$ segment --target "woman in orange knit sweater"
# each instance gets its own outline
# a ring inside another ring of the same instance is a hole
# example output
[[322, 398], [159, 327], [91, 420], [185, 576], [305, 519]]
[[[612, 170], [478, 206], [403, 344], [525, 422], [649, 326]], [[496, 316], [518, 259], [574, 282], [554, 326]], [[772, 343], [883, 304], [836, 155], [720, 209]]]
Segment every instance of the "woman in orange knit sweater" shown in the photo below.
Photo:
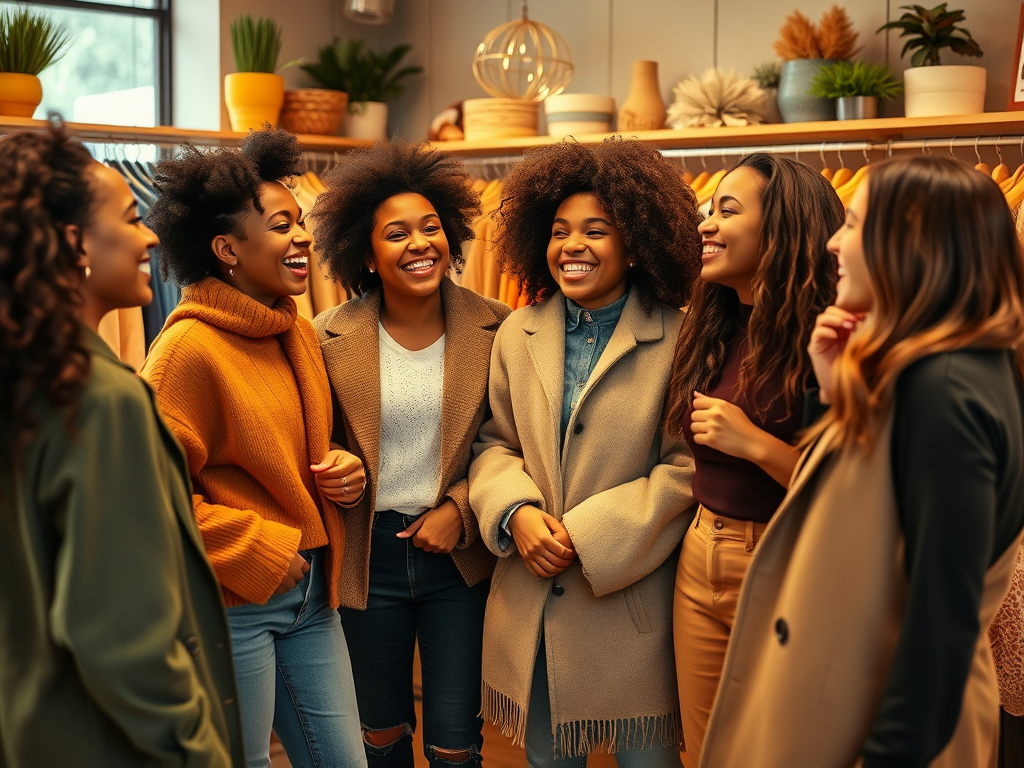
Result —
[[304, 292], [311, 239], [304, 230], [301, 211], [289, 189], [277, 180], [296, 172], [301, 155], [295, 137], [283, 131], [251, 133], [239, 150], [198, 151], [187, 145], [180, 158], [159, 164], [156, 184], [160, 197], [149, 213], [149, 224], [161, 237], [162, 266], [183, 289], [182, 299], [153, 345], [142, 373], [153, 385], [162, 414], [186, 450], [193, 484], [193, 503], [200, 530], [228, 607], [248, 766], [268, 767], [271, 728], [279, 734], [293, 766], [365, 766], [350, 661], [336, 608], [344, 529], [335, 502], [348, 506], [359, 501], [365, 482], [360, 459], [328, 445], [332, 428], [331, 395], [317, 339], [309, 322], [297, 315], [293, 296]]

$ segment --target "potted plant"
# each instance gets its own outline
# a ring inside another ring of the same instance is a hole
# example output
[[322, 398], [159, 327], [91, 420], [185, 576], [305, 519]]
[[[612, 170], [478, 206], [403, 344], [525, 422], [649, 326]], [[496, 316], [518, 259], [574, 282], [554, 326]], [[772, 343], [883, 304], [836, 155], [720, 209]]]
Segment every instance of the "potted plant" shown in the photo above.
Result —
[[38, 74], [62, 57], [70, 40], [69, 34], [63, 26], [55, 23], [45, 15], [32, 12], [26, 8], [0, 10], [0, 115], [31, 118], [42, 99], [42, 86]]
[[784, 62], [781, 69], [778, 97], [779, 110], [784, 123], [835, 119], [835, 105], [832, 100], [810, 95], [811, 84], [819, 69], [830, 60], [848, 60], [859, 50], [856, 46], [857, 34], [845, 10], [838, 6], [833, 6], [822, 17], [817, 26], [799, 11], [794, 11], [781, 27], [779, 39], [774, 44], [775, 51]]
[[902, 85], [894, 76], [888, 66], [881, 64], [867, 64], [860, 62], [838, 61], [820, 69], [812, 84], [811, 93], [817, 96], [836, 100], [837, 120], [873, 118], [877, 116], [877, 99], [890, 100], [900, 93]]
[[366, 47], [363, 40], [340, 41], [335, 39], [331, 47], [321, 50], [316, 64], [308, 64], [302, 67], [317, 82], [327, 88], [346, 91], [348, 95], [348, 115], [345, 128], [346, 135], [353, 138], [374, 139], [386, 137], [388, 107], [384, 100], [399, 96], [403, 90], [402, 79], [424, 71], [421, 66], [409, 66], [393, 71], [412, 46], [405, 44], [379, 54]]
[[276, 128], [284, 97], [284, 79], [276, 73], [278, 57], [280, 53], [282, 34], [279, 25], [269, 17], [254, 18], [246, 13], [236, 18], [230, 25], [231, 44], [237, 72], [225, 76], [225, 101], [229, 114], [232, 130], [239, 132], [259, 130], [265, 122]]
[[779, 83], [781, 75], [781, 64], [775, 61], [761, 64], [755, 68], [751, 79], [759, 86], [764, 94], [764, 111], [766, 123], [782, 123], [782, 118], [779, 112], [777, 100]]
[[911, 66], [904, 74], [907, 117], [924, 117], [983, 113], [986, 84], [986, 70], [979, 66], [955, 65], [942, 65], [940, 59], [941, 49], [948, 48], [959, 55], [981, 58], [983, 52], [968, 30], [957, 25], [966, 19], [963, 10], [948, 11], [945, 2], [929, 10], [919, 5], [900, 6], [905, 11], [899, 19], [884, 25], [877, 30], [901, 29], [900, 37], [909, 37], [902, 50], [901, 57], [912, 51]]

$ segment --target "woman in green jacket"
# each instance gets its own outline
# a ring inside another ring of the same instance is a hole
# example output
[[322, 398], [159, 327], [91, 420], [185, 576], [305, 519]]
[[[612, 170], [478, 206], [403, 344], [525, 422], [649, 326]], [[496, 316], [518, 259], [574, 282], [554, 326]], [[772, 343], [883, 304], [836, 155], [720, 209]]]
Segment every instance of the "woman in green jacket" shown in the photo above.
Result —
[[0, 767], [46, 766], [188, 766], [218, 768], [244, 764], [229, 637], [219, 589], [195, 528], [185, 456], [159, 417], [148, 386], [118, 359], [97, 335], [98, 322], [111, 310], [147, 304], [151, 299], [148, 252], [158, 240], [140, 219], [128, 184], [114, 171], [94, 161], [80, 143], [68, 141], [59, 122], [44, 133], [18, 133], [0, 141], [0, 584]]

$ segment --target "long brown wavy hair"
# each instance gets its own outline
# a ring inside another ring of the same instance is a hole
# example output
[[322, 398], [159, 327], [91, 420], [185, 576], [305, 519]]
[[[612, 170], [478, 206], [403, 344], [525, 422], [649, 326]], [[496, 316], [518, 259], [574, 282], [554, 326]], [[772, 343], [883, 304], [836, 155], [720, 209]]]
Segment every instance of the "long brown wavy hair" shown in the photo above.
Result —
[[[799, 404], [811, 367], [805, 350], [816, 318], [836, 297], [837, 262], [827, 251], [827, 242], [844, 220], [843, 205], [828, 181], [807, 164], [764, 153], [754, 153], [743, 158], [730, 172], [742, 167], [753, 169], [764, 181], [761, 197], [763, 217], [760, 233], [760, 259], [752, 286], [753, 308], [750, 319], [747, 351], [740, 368], [737, 389], [762, 414], [782, 397], [790, 414]], [[679, 434], [695, 391], [705, 391], [719, 380], [728, 345], [740, 327], [740, 303], [735, 289], [698, 279], [677, 343], [669, 395], [667, 425], [673, 434]], [[782, 391], [764, 391], [769, 380], [782, 376]]]
[[865, 323], [851, 338], [836, 365], [833, 407], [803, 438], [804, 445], [811, 443], [829, 427], [837, 427], [836, 444], [873, 446], [879, 417], [890, 408], [897, 379], [908, 366], [926, 356], [966, 348], [1018, 350], [1017, 369], [1024, 374], [1019, 352], [1024, 336], [1024, 254], [1017, 239], [1012, 216], [999, 187], [990, 178], [951, 158], [915, 156], [874, 163], [868, 174], [868, 208], [863, 227], [863, 252], [876, 301]]
[[41, 133], [20, 132], [0, 140], [0, 426], [0, 456], [30, 442], [36, 429], [28, 405], [37, 393], [43, 394], [54, 407], [67, 410], [73, 416], [76, 395], [90, 374], [89, 356], [82, 343], [79, 319], [82, 301], [78, 288], [82, 277], [78, 254], [63, 234], [65, 225], [86, 226], [92, 200], [86, 171], [94, 161], [82, 144], [69, 140], [59, 119], [52, 117], [49, 129]]

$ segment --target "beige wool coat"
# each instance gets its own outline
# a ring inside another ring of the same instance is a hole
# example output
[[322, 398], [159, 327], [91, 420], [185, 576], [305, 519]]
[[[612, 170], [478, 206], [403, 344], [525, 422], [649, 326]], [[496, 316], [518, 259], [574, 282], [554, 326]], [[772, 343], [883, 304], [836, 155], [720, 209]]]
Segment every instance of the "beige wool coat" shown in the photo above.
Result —
[[[369, 584], [370, 543], [379, 476], [381, 423], [381, 390], [379, 340], [381, 293], [379, 288], [319, 315], [314, 324], [319, 339], [335, 404], [333, 442], [362, 458], [368, 480], [366, 492], [354, 509], [343, 509], [346, 533], [339, 591], [343, 608], [366, 609]], [[467, 474], [473, 443], [487, 412], [487, 385], [492, 343], [499, 325], [511, 310], [504, 304], [478, 295], [453, 283], [446, 276], [440, 285], [446, 325], [443, 383], [441, 436], [441, 483], [434, 507], [451, 497], [462, 514], [465, 533], [450, 554], [469, 587], [490, 578], [496, 560], [479, 539], [477, 521], [469, 506]]]
[[[670, 744], [681, 740], [672, 643], [672, 600], [679, 543], [696, 510], [690, 489], [695, 465], [684, 441], [667, 438], [662, 431], [665, 400], [682, 313], [660, 304], [648, 315], [632, 290], [606, 349], [589, 379], [568, 425], [564, 446], [559, 446], [563, 380], [566, 303], [560, 291], [543, 303], [514, 312], [498, 332], [492, 353], [490, 399], [493, 416], [482, 428], [470, 474], [470, 502], [480, 522], [480, 536], [500, 558], [492, 581], [485, 622], [483, 666], [483, 714], [521, 745], [524, 741], [532, 676], [542, 634], [547, 662], [553, 731], [564, 755], [635, 748], [652, 736]], [[552, 579], [540, 579], [528, 570], [513, 542], [503, 551], [499, 545], [499, 525], [506, 511], [517, 502], [529, 502], [564, 522], [579, 558], [567, 571]]]
[[[875, 720], [899, 639], [906, 589], [903, 543], [891, 474], [891, 416], [870, 455], [858, 449], [833, 450], [833, 432], [826, 432], [803, 457], [786, 496], [759, 543], [742, 589], [721, 682], [706, 735], [700, 768], [852, 768], [860, 765], [860, 752]], [[964, 693], [959, 720], [951, 740], [928, 768], [994, 768], [998, 736], [998, 693], [988, 634], [981, 631]], [[1006, 593], [1020, 544], [1020, 535], [986, 573], [979, 625], [988, 628]]]

